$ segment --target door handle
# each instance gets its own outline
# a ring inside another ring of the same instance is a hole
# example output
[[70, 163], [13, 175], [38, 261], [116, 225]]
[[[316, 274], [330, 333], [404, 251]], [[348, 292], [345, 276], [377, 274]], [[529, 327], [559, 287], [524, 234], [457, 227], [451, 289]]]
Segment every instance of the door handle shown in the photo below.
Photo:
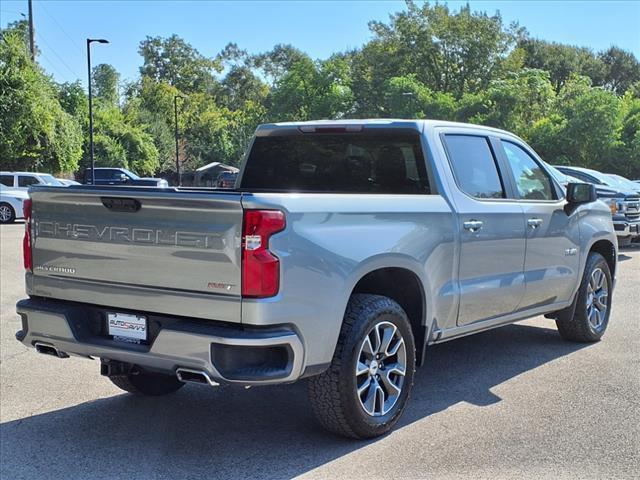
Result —
[[475, 232], [481, 229], [483, 225], [483, 221], [473, 220], [469, 220], [471, 221], [466, 221], [463, 223], [463, 227], [467, 230], [471, 232]]
[[543, 222], [543, 220], [539, 218], [530, 218], [527, 220], [527, 224], [530, 228], [535, 229], [539, 227]]

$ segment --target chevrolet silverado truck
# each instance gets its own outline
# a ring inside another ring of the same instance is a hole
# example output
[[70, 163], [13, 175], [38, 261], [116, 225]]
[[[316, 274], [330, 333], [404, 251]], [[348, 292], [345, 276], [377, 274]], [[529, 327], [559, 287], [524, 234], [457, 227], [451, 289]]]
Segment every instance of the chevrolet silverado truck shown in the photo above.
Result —
[[609, 207], [597, 200], [594, 185], [572, 183], [564, 190], [550, 175], [540, 158], [523, 140], [507, 132], [481, 126], [422, 120], [354, 120], [266, 124], [257, 128], [234, 189], [72, 186], [32, 188], [25, 209], [24, 260], [28, 298], [16, 304], [23, 323], [16, 339], [40, 353], [63, 359], [71, 355], [100, 360], [101, 373], [123, 390], [144, 396], [172, 393], [187, 383], [256, 385], [286, 383], [308, 378], [310, 403], [321, 424], [332, 432], [355, 438], [372, 438], [390, 430], [405, 410], [417, 367], [428, 361], [428, 346], [539, 315], [555, 319], [560, 336], [569, 341], [594, 342], [601, 339], [609, 322], [618, 248]]

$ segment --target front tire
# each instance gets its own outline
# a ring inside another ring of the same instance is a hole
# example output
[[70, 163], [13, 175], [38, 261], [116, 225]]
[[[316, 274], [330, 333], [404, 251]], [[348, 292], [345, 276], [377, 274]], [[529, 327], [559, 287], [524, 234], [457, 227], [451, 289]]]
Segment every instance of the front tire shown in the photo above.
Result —
[[14, 222], [16, 217], [15, 211], [11, 205], [3, 201], [0, 205], [0, 224], [9, 224]]
[[388, 297], [368, 294], [355, 294], [350, 299], [332, 362], [325, 372], [309, 379], [309, 396], [314, 413], [325, 429], [340, 435], [360, 439], [377, 437], [387, 432], [395, 425], [405, 409], [412, 388], [415, 368], [415, 346], [410, 323], [403, 308]]
[[133, 372], [108, 377], [114, 385], [125, 391], [136, 395], [147, 396], [158, 396], [172, 393], [182, 388], [185, 384], [172, 375], [137, 370]]
[[596, 342], [600, 340], [606, 330], [609, 320], [611, 305], [612, 283], [611, 273], [608, 264], [601, 254], [594, 252], [589, 252], [581, 284], [578, 290], [574, 315], [570, 318], [557, 318], [556, 323], [559, 332], [563, 339], [576, 342]]

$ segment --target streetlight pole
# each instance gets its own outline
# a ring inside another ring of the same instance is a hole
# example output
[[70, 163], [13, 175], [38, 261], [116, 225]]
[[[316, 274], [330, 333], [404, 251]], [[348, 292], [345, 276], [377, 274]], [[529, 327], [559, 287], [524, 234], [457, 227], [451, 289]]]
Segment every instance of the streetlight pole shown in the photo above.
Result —
[[35, 61], [35, 53], [34, 32], [33, 13], [32, 0], [28, 0], [28, 14], [29, 36], [29, 43], [31, 58], [32, 61]]
[[92, 185], [95, 185], [95, 167], [94, 150], [93, 127], [92, 93], [91, 64], [90, 45], [94, 42], [106, 44], [108, 41], [104, 39], [92, 39], [86, 38], [87, 54], [88, 82], [88, 92], [89, 114], [89, 125], [90, 147], [90, 157], [92, 173]]
[[179, 140], [178, 117], [178, 98], [184, 99], [184, 97], [180, 95], [174, 95], [174, 122], [175, 144], [175, 150], [176, 170], [178, 182], [178, 186], [181, 186], [181, 174], [179, 160]]

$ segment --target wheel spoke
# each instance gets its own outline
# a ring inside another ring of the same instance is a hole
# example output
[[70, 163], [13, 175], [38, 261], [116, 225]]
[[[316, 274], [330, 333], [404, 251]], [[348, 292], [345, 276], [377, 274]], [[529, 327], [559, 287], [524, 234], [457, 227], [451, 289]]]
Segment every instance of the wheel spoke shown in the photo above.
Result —
[[366, 398], [362, 403], [365, 411], [371, 415], [375, 415], [375, 407], [377, 392], [377, 382], [371, 380], [370, 383]]
[[396, 355], [401, 347], [405, 344], [403, 338], [399, 338], [392, 348], [388, 351], [387, 356], [390, 357]]
[[596, 308], [594, 310], [594, 314], [596, 321], [595, 325], [593, 326], [596, 328], [600, 326], [602, 322], [602, 315], [600, 311]]
[[374, 336], [374, 342], [373, 344], [374, 350], [373, 350], [376, 354], [380, 352], [381, 340], [382, 342], [379, 329], [379, 325], [376, 325], [373, 330]]
[[385, 396], [384, 391], [377, 381], [375, 390], [376, 400], [375, 404], [380, 406], [378, 407], [380, 407], [377, 413], [382, 414], [386, 413], [385, 410]]
[[381, 378], [383, 385], [387, 388], [387, 392], [388, 392], [390, 396], [399, 395], [402, 389], [398, 386], [391, 380], [390, 375], [396, 372], [391, 371], [387, 370], [382, 373]]
[[608, 293], [606, 290], [602, 290], [598, 296], [597, 298], [599, 303], [602, 308], [606, 309], [607, 307], [608, 297]]
[[375, 351], [371, 343], [369, 336], [367, 335], [365, 338], [362, 349], [362, 352], [369, 356], [371, 358], [375, 355]]
[[369, 372], [369, 366], [364, 363], [360, 361], [359, 360], [356, 369], [356, 376], [360, 376], [364, 374]]
[[397, 362], [396, 363], [385, 365], [385, 369], [389, 374], [394, 373], [403, 376], [405, 376], [406, 371], [405, 366], [404, 364]]
[[361, 396], [364, 391], [371, 386], [371, 379], [369, 376], [358, 389], [358, 395]]
[[397, 329], [394, 324], [389, 326], [383, 329], [383, 333], [380, 347], [378, 351], [386, 357], [390, 354], [387, 353], [390, 344], [393, 339]]

